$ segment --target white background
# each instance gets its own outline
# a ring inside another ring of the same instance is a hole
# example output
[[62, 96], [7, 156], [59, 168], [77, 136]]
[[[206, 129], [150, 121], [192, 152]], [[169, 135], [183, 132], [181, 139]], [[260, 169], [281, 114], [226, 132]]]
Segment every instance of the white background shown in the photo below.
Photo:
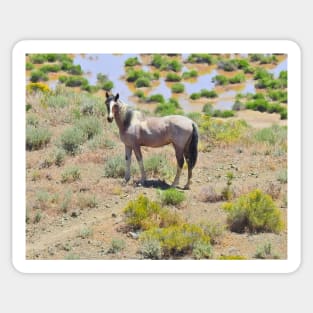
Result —
[[[312, 140], [310, 140], [310, 131], [312, 108], [310, 89], [309, 69], [313, 69], [313, 43], [311, 35], [312, 24], [310, 1], [267, 1], [201, 1], [172, 2], [160, 0], [156, 1], [138, 1], [134, 0], [125, 2], [115, 0], [111, 3], [95, 1], [84, 2], [57, 0], [52, 2], [36, 1], [19, 2], [12, 0], [8, 2], [1, 1], [0, 11], [1, 46], [0, 50], [1, 74], [0, 122], [1, 136], [1, 181], [0, 238], [1, 242], [0, 275], [1, 298], [0, 307], [1, 312], [93, 312], [98, 311], [117, 312], [206, 311], [229, 312], [293, 312], [297, 311], [310, 312], [313, 307], [311, 296], [313, 271], [312, 252], [312, 207], [310, 207], [310, 188], [312, 165], [308, 162], [312, 159]], [[14, 270], [11, 263], [11, 192], [10, 188], [11, 154], [11, 50], [15, 42], [24, 39], [290, 39], [296, 41], [302, 49], [303, 73], [303, 118], [302, 122], [303, 132], [302, 150], [303, 168], [303, 203], [302, 207], [303, 233], [302, 265], [297, 272], [292, 274], [250, 275], [244, 274], [215, 275], [209, 274], [185, 275], [22, 275]]]

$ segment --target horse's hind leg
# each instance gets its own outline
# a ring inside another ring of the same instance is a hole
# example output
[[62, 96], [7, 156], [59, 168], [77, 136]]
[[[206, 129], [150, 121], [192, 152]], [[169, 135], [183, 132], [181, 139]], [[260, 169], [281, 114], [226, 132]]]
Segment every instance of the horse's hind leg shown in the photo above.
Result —
[[184, 164], [184, 160], [183, 149], [181, 149], [177, 147], [175, 147], [175, 151], [177, 163], [177, 169], [175, 178], [172, 184], [172, 187], [176, 187], [179, 183], [179, 181], [182, 170]]
[[186, 185], [185, 184], [184, 189], [189, 189], [190, 187], [192, 175], [192, 167], [191, 167], [189, 151], [187, 150], [189, 150], [189, 146], [186, 146], [185, 151], [184, 149], [184, 154], [188, 167], [188, 179]]
[[140, 169], [141, 173], [141, 184], [145, 184], [144, 183], [146, 179], [146, 176], [143, 164], [143, 160], [141, 151], [140, 146], [136, 147], [134, 147], [134, 152]]

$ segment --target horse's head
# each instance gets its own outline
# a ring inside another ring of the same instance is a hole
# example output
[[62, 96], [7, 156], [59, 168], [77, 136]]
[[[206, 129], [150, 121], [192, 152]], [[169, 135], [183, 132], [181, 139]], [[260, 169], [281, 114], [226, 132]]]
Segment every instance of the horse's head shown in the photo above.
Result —
[[107, 91], [106, 93], [106, 99], [105, 103], [107, 108], [108, 115], [107, 119], [110, 123], [112, 122], [114, 118], [114, 114], [118, 112], [119, 108], [119, 106], [118, 102], [117, 102], [119, 98], [119, 94], [118, 93], [114, 96], [113, 94], [110, 95]]

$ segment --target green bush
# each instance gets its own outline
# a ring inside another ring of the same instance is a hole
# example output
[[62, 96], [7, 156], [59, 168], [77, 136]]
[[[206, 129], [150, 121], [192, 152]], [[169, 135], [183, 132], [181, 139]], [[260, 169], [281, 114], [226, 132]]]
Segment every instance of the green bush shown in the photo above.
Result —
[[[75, 87], [84, 86], [88, 86], [88, 84], [89, 84], [87, 79], [83, 77], [79, 76], [68, 76], [67, 78], [66, 76], [65, 85], [68, 87]], [[61, 77], [59, 79], [61, 82]]]
[[193, 248], [192, 253], [193, 257], [198, 260], [201, 259], [210, 259], [212, 256], [212, 247], [210, 243], [204, 243], [200, 241], [201, 242], [196, 242]]
[[136, 90], [134, 94], [134, 96], [136, 96], [141, 99], [144, 100], [145, 100], [145, 95], [143, 91], [141, 90]]
[[110, 248], [108, 249], [108, 253], [116, 254], [124, 249], [126, 245], [124, 240], [123, 239], [119, 239], [113, 238], [111, 241]]
[[29, 58], [30, 58], [30, 62], [34, 64], [42, 64], [47, 60], [45, 55], [43, 54], [31, 54]]
[[269, 98], [275, 101], [284, 102], [282, 103], [287, 103], [287, 91], [281, 90], [271, 90], [268, 92], [268, 96], [271, 97]]
[[61, 69], [60, 65], [56, 64], [45, 64], [47, 65], [43, 65], [40, 69], [40, 71], [44, 72], [45, 73], [52, 72], [56, 73], [54, 72], [59, 72]]
[[212, 78], [212, 81], [216, 83], [217, 85], [221, 85], [223, 86], [228, 84], [229, 82], [228, 78], [226, 76], [222, 75], [216, 75], [216, 76]]
[[257, 141], [262, 142], [269, 143], [267, 144], [274, 146], [276, 145], [285, 146], [287, 150], [287, 127], [285, 126], [274, 125], [268, 128], [264, 128], [259, 130], [255, 133], [254, 137]]
[[277, 179], [280, 183], [285, 184], [287, 183], [288, 179], [288, 174], [287, 169], [285, 169], [283, 170], [278, 173]]
[[179, 72], [182, 68], [182, 64], [177, 60], [170, 60], [172, 61], [168, 61], [167, 69], [170, 70], [177, 72]]
[[164, 96], [161, 94], [156, 94], [152, 95], [146, 98], [146, 101], [149, 102], [153, 102], [164, 103], [165, 101]]
[[153, 176], [156, 175], [160, 175], [162, 178], [169, 179], [174, 175], [175, 170], [171, 164], [169, 162], [166, 156], [166, 155], [159, 154], [155, 154], [145, 159], [144, 160], [144, 165], [145, 171]]
[[32, 83], [35, 83], [41, 81], [46, 81], [48, 80], [48, 76], [43, 72], [40, 70], [35, 70], [31, 72], [30, 79]]
[[224, 69], [222, 70], [227, 71], [229, 72], [234, 71], [238, 69], [238, 61], [234, 59], [230, 60], [226, 60], [220, 61], [218, 64], [218, 68], [220, 69]]
[[49, 143], [51, 138], [51, 132], [46, 128], [34, 127], [33, 125], [29, 125], [27, 126], [26, 127], [26, 149], [31, 151], [33, 150], [37, 150], [41, 148]]
[[[181, 256], [192, 252], [194, 248], [199, 247], [200, 244], [205, 245], [210, 245], [210, 237], [204, 233], [203, 229], [200, 226], [192, 224], [181, 224], [163, 228], [159, 228], [155, 227], [143, 232], [140, 236], [140, 241], [143, 242], [154, 240], [156, 240], [160, 243], [164, 257], [177, 256]], [[202, 252], [206, 251], [207, 254], [207, 250], [203, 249], [202, 248]]]
[[172, 92], [175, 93], [183, 93], [185, 89], [184, 85], [180, 83], [174, 83], [171, 88]]
[[159, 54], [154, 54], [152, 58], [151, 65], [152, 65], [157, 68], [161, 70], [165, 70], [167, 68], [168, 64], [168, 58]]
[[194, 69], [189, 71], [183, 72], [182, 77], [184, 79], [194, 78], [198, 76], [198, 72]]
[[69, 154], [74, 155], [78, 152], [80, 147], [84, 142], [87, 138], [85, 133], [80, 129], [76, 127], [70, 127], [65, 130], [62, 134], [60, 139], [62, 148]]
[[99, 119], [95, 117], [91, 116], [86, 116], [76, 121], [75, 126], [76, 128], [81, 130], [82, 131], [84, 135], [88, 140], [92, 138], [96, 135], [100, 134], [102, 130], [102, 125]]
[[200, 92], [201, 97], [210, 98], [214, 98], [218, 97], [218, 95], [216, 91], [214, 90], [208, 91], [210, 90], [205, 89], [201, 89]]
[[128, 67], [132, 66], [139, 65], [141, 64], [139, 60], [138, 61], [138, 57], [131, 57], [127, 59], [126, 59], [124, 64], [126, 64], [124, 65]]
[[[120, 178], [124, 178], [125, 174], [125, 159], [124, 157], [119, 155], [115, 156], [113, 155], [106, 160], [104, 168], [104, 177]], [[131, 166], [131, 170], [132, 174], [136, 173], [137, 171], [135, 167]]]
[[254, 257], [257, 259], [279, 259], [279, 256], [275, 253], [273, 252], [272, 245], [269, 241], [262, 246], [257, 248], [257, 250]]
[[210, 103], [207, 103], [203, 106], [202, 111], [203, 112], [208, 115], [212, 115], [214, 110], [213, 107], [214, 106]]
[[232, 84], [243, 83], [246, 79], [244, 74], [242, 73], [240, 73], [236, 75], [230, 78], [229, 77], [229, 82]]
[[197, 124], [198, 124], [201, 118], [201, 113], [199, 112], [190, 112], [185, 115], [192, 120]]
[[114, 83], [111, 81], [109, 80], [105, 82], [101, 85], [101, 88], [107, 91], [109, 91], [113, 89], [114, 87]]
[[215, 61], [212, 55], [208, 54], [192, 54], [188, 56], [187, 62], [192, 63], [205, 63], [210, 65], [214, 63]]
[[158, 193], [162, 204], [169, 205], [177, 205], [184, 201], [186, 198], [185, 193], [174, 188], [170, 188], [170, 189], [163, 190], [159, 190]]
[[199, 93], [192, 93], [190, 96], [190, 97], [192, 100], [196, 100], [201, 98], [201, 94]]
[[168, 102], [162, 103], [157, 106], [155, 110], [155, 113], [160, 116], [173, 115], [183, 115], [183, 112], [180, 106], [177, 102], [172, 99], [171, 98]]
[[68, 183], [73, 182], [81, 179], [81, 173], [79, 168], [75, 166], [72, 167], [67, 168], [62, 172], [61, 177], [61, 182], [64, 183]]
[[33, 70], [34, 69], [34, 65], [32, 63], [28, 62], [26, 62], [26, 70]]
[[265, 231], [270, 232], [280, 232], [283, 226], [281, 214], [270, 196], [257, 189], [247, 194], [242, 196], [232, 203], [228, 202], [223, 205], [223, 209], [228, 213], [227, 221], [231, 231], [242, 233], [246, 230], [252, 233]]
[[183, 220], [179, 214], [175, 212], [173, 212], [166, 208], [162, 208], [158, 202], [153, 201], [149, 200], [146, 196], [141, 195], [136, 199], [128, 202], [127, 206], [123, 210], [126, 219], [126, 223], [134, 229], [137, 230], [147, 230], [155, 227], [159, 227], [163, 228], [175, 225], [179, 225], [183, 223]]
[[235, 115], [233, 111], [231, 110], [214, 110], [212, 114], [213, 117], [217, 117], [226, 118], [233, 117]]
[[83, 72], [80, 65], [79, 64], [77, 65], [72, 65], [68, 70], [68, 72], [72, 75], [82, 75], [83, 73]]
[[177, 82], [181, 81], [181, 77], [177, 74], [172, 72], [169, 72], [166, 77], [166, 81], [175, 82]]
[[148, 259], [156, 260], [161, 259], [162, 255], [162, 251], [161, 244], [158, 239], [145, 239], [147, 240], [142, 240], [140, 246], [140, 250], [139, 250], [143, 257], [143, 258]]
[[135, 85], [137, 88], [144, 87], [150, 87], [151, 83], [150, 85], [150, 80], [146, 77], [140, 77], [135, 81]]

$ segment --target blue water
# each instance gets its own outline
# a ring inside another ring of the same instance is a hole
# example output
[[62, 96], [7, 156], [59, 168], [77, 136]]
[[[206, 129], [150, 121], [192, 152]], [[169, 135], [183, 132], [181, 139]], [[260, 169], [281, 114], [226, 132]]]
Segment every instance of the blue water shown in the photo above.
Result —
[[[105, 74], [113, 81], [114, 85], [113, 93], [119, 92], [122, 97], [125, 101], [130, 101], [129, 97], [133, 95], [133, 91], [131, 90], [123, 77], [126, 75], [125, 70], [124, 63], [127, 58], [137, 56], [140, 61], [141, 59], [139, 54], [123, 54], [119, 55], [105, 54], [88, 54], [84, 55], [76, 55], [74, 59], [74, 64], [80, 64], [90, 84], [95, 85], [97, 81], [97, 74], [100, 73]], [[203, 89], [213, 90], [215, 86], [211, 79], [219, 73], [215, 69], [210, 72], [199, 76], [193, 81], [182, 81], [185, 87], [185, 92], [189, 95], [193, 93], [198, 92]], [[235, 101], [235, 97], [238, 92], [245, 94], [248, 93], [255, 93], [254, 80], [248, 80], [241, 91], [230, 90], [219, 95], [216, 107], [220, 109], [230, 109]], [[172, 94], [170, 87], [166, 85], [165, 79], [160, 77], [158, 85], [148, 91], [149, 95], [160, 93], [166, 98], [170, 98]], [[287, 69], [287, 59], [285, 59], [274, 68], [269, 71], [277, 78], [280, 72]], [[183, 106], [187, 111], [192, 111], [192, 106], [186, 98], [183, 102]], [[141, 67], [145, 71], [150, 71], [150, 66], [145, 65]], [[182, 54], [182, 59], [186, 60], [189, 54]], [[182, 71], [188, 71], [187, 67], [184, 65]], [[184, 99], [181, 95], [179, 99]]]

